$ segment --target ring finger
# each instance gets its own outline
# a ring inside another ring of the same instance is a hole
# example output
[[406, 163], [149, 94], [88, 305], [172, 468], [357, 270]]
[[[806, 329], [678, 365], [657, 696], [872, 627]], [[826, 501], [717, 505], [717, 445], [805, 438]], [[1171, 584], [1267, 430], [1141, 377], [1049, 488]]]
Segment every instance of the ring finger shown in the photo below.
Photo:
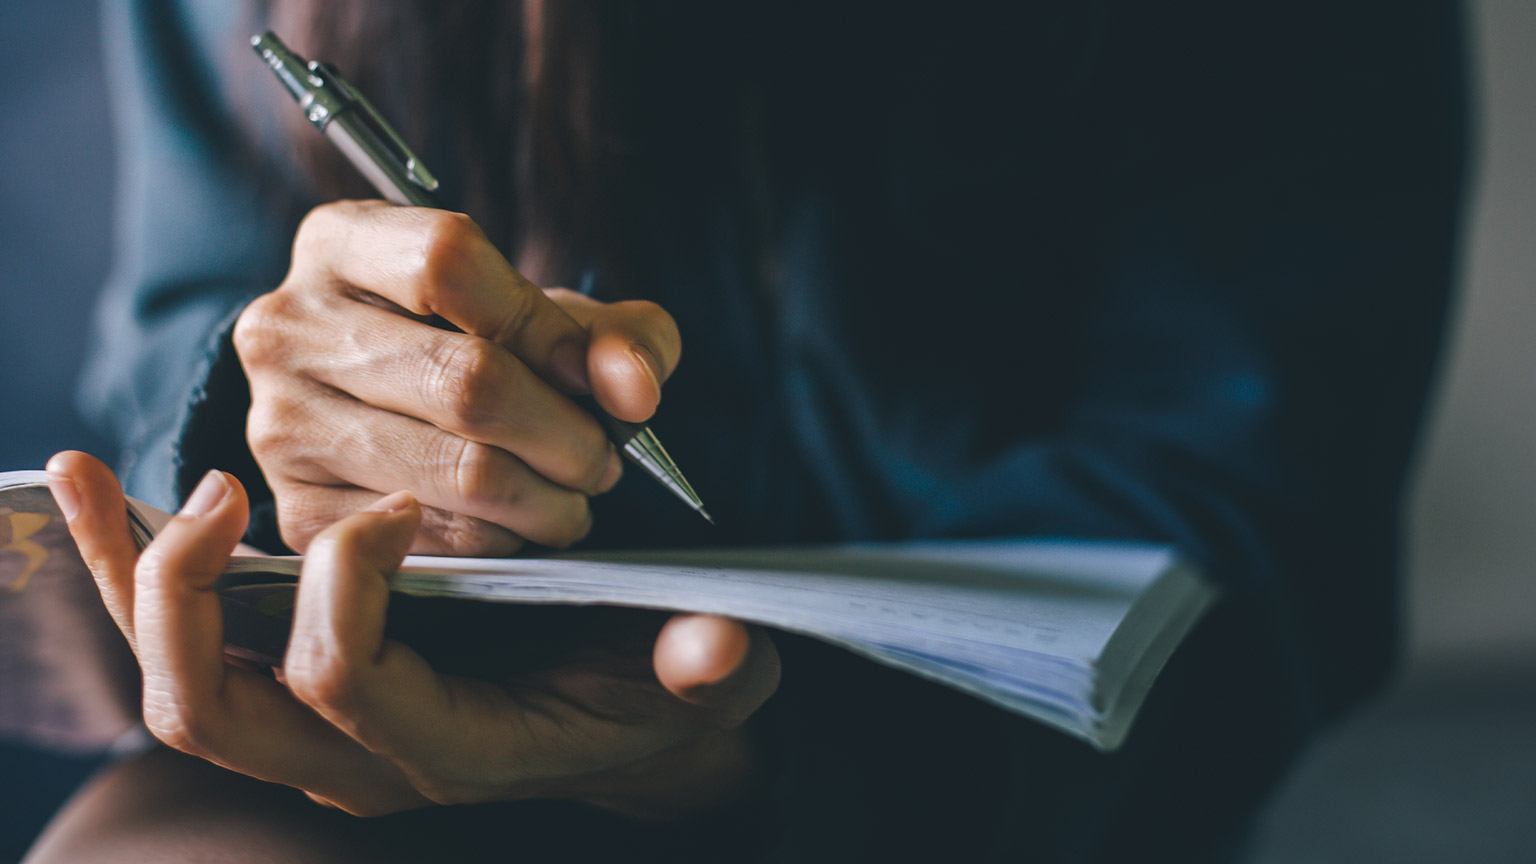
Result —
[[591, 517], [586, 496], [550, 482], [504, 449], [458, 437], [421, 421], [377, 409], [335, 393], [329, 398], [310, 401], [305, 442], [310, 452], [295, 455], [288, 463], [287, 478], [312, 485], [348, 485], [382, 493], [409, 489], [428, 507], [487, 521], [534, 542], [555, 547], [567, 546], [584, 536], [590, 527]]

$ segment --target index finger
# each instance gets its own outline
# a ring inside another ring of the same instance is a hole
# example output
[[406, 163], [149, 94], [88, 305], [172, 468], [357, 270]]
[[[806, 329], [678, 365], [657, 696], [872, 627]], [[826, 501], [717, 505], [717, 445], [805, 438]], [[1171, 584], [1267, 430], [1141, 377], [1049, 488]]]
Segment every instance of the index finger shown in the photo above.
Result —
[[570, 392], [584, 392], [587, 333], [575, 320], [512, 267], [467, 215], [447, 211], [397, 206], [377, 201], [342, 201], [316, 208], [304, 221], [295, 240], [295, 267], [302, 261], [320, 267], [330, 279], [375, 294], [418, 316], [439, 316], [465, 332], [498, 343], [536, 371], [540, 377]]

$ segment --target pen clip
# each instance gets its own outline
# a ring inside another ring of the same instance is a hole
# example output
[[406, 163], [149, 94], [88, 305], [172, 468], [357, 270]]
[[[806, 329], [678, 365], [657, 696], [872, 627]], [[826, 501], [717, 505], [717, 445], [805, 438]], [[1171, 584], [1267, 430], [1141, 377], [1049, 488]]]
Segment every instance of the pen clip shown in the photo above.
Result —
[[408, 178], [414, 183], [429, 192], [437, 191], [438, 181], [368, 99], [339, 73], [331, 64], [312, 61], [307, 65], [311, 75], [326, 85], [333, 86], [350, 105], [360, 110], [366, 121], [381, 140], [394, 150], [394, 154], [404, 167]]

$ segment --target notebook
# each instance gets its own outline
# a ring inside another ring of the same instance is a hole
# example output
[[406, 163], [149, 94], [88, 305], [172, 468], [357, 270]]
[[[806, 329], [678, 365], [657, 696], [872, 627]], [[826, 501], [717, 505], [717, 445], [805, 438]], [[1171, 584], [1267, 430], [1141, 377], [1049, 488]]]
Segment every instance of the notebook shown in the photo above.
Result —
[[[391, 582], [398, 594], [484, 603], [594, 605], [719, 614], [822, 640], [872, 660], [963, 691], [1110, 751], [1122, 744], [1153, 680], [1216, 594], [1192, 564], [1167, 547], [1102, 541], [992, 539], [833, 546], [585, 553], [505, 559], [409, 557]], [[89, 580], [40, 472], [0, 473], [0, 599], [0, 627], [6, 622], [6, 608], [48, 580]], [[221, 584], [230, 653], [274, 665], [281, 661], [300, 558], [251, 556], [232, 558]], [[141, 543], [147, 543], [170, 515], [130, 499], [130, 519]], [[13, 673], [14, 662], [0, 658], [0, 676]], [[0, 652], [23, 650], [0, 640]]]

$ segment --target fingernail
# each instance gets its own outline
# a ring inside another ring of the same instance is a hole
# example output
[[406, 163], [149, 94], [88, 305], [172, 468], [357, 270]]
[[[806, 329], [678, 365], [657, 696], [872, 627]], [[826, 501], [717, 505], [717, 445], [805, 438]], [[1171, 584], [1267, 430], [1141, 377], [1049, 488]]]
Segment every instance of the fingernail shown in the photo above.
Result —
[[634, 343], [629, 346], [629, 351], [643, 370], [649, 375], [659, 397], [661, 391], [660, 368], [660, 363], [653, 353], [644, 345], [638, 343]]
[[230, 485], [224, 474], [216, 470], [212, 470], [205, 475], [181, 509], [179, 515], [194, 518], [202, 517], [216, 508], [229, 493]]
[[390, 494], [376, 501], [366, 508], [366, 512], [392, 513], [406, 509], [415, 501], [414, 496], [408, 491], [402, 490]]
[[63, 517], [68, 521], [74, 521], [80, 510], [80, 496], [77, 488], [71, 479], [65, 476], [49, 473], [49, 487]]
[[590, 392], [590, 385], [586, 368], [586, 346], [583, 342], [565, 341], [556, 346], [551, 357], [551, 367], [557, 384], [568, 393], [583, 394]]
[[598, 491], [605, 492], [612, 488], [622, 476], [623, 470], [623, 461], [615, 447], [610, 443], [609, 448], [609, 458], [603, 475], [599, 483]]

